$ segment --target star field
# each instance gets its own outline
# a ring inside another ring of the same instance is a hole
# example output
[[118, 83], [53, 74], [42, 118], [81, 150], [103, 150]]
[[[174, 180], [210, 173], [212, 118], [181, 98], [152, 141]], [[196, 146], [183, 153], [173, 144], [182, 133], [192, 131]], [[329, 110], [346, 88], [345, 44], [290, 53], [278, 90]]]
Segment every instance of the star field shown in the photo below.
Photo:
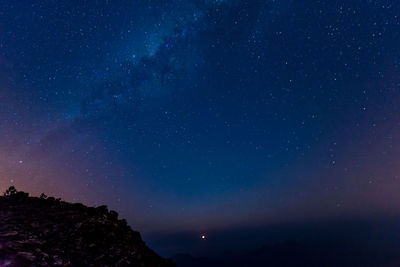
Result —
[[250, 225], [335, 218], [356, 218], [398, 215], [400, 172], [397, 162], [399, 158], [400, 42], [399, 3], [392, 1], [341, 0], [329, 1], [256, 0], [124, 1], [5, 1], [0, 8], [0, 187], [4, 189], [11, 185], [37, 195], [43, 192], [71, 201], [78, 201], [93, 205], [104, 203], [117, 210], [137, 229], [145, 233], [161, 232], [179, 228], [205, 233], [210, 229], [223, 228], [229, 225]]

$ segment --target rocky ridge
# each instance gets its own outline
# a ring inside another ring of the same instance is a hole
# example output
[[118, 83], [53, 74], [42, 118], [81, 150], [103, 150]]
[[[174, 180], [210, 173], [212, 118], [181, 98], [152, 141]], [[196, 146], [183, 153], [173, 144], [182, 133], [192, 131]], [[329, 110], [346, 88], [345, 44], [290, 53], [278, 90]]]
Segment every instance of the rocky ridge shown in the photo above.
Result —
[[9, 188], [4, 196], [0, 196], [0, 266], [151, 266], [164, 267], [175, 266], [173, 262], [162, 258], [146, 246], [138, 232], [132, 230], [124, 219], [119, 220], [116, 211], [109, 211], [106, 206], [92, 207], [87, 207], [79, 203], [71, 204], [52, 197], [46, 197], [43, 193], [40, 198], [36, 197], [29, 197], [28, 193], [18, 192], [13, 188]]

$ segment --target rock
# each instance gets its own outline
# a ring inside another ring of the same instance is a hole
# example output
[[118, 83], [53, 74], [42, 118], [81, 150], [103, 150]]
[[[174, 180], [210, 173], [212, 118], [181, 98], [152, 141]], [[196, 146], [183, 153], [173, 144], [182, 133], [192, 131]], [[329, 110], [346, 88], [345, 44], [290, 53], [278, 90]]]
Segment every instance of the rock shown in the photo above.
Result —
[[117, 220], [118, 218], [118, 213], [112, 210], [109, 212], [110, 219], [113, 220]]
[[10, 231], [12, 232], [1, 233], [0, 236], [5, 237], [18, 235], [18, 232], [14, 231]]
[[175, 266], [173, 262], [162, 258], [146, 246], [139, 233], [131, 229], [126, 220], [118, 220], [118, 213], [114, 211], [109, 211], [106, 205], [95, 208], [87, 207], [80, 203], [74, 204], [67, 203], [53, 197], [42, 198], [30, 197], [27, 193], [15, 192], [10, 195], [0, 197], [0, 266], [117, 266], [135, 266], [164, 267]]
[[21, 256], [26, 259], [30, 261], [34, 261], [36, 257], [30, 252], [18, 252], [17, 255]]

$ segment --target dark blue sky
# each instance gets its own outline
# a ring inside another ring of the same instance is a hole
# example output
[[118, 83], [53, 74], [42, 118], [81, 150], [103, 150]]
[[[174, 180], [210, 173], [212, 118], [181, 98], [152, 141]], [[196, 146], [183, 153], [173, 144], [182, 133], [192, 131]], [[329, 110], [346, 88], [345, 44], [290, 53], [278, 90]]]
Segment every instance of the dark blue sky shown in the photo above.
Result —
[[286, 0], [197, 0], [163, 1], [159, 0], [133, 1], [106, 0], [88, 1], [6, 1], [0, 6], [0, 188], [11, 186], [37, 194], [42, 192], [91, 205], [105, 203], [125, 216], [134, 228], [146, 234], [182, 229], [200, 233], [235, 225], [249, 226], [273, 223], [397, 215], [399, 206], [399, 122], [400, 4], [395, 1], [351, 0], [298, 1]]

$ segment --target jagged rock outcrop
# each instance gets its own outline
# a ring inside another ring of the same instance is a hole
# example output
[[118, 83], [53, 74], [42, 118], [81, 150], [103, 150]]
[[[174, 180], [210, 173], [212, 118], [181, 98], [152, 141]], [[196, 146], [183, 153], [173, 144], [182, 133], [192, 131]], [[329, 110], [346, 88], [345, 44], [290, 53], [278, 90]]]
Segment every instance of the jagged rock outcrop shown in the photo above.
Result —
[[95, 207], [87, 207], [82, 204], [71, 204], [52, 197], [48, 198], [43, 194], [41, 198], [29, 197], [27, 193], [14, 191], [5, 196], [0, 196], [0, 266], [131, 266], [175, 266], [173, 262], [162, 258], [146, 246], [139, 233], [132, 230], [125, 220], [118, 220], [118, 213], [108, 210], [106, 206]]

